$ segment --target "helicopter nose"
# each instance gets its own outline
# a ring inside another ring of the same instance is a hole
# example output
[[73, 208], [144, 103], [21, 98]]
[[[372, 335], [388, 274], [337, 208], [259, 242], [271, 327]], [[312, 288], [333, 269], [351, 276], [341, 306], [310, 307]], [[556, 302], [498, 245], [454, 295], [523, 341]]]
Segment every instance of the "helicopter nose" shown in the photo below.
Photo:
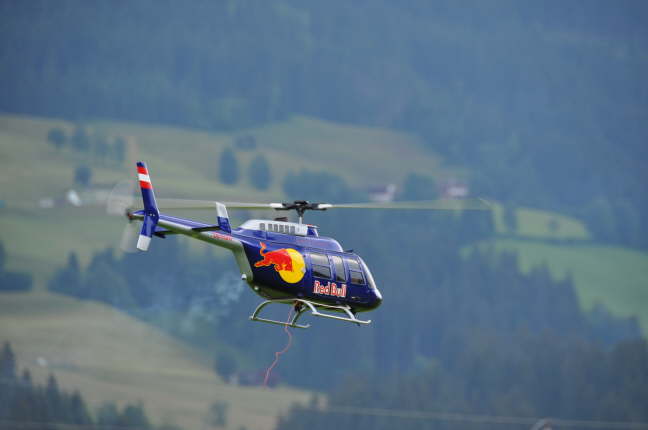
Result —
[[373, 298], [372, 308], [374, 308], [374, 309], [380, 306], [383, 300], [382, 296], [378, 289], [374, 289], [373, 292], [374, 300]]

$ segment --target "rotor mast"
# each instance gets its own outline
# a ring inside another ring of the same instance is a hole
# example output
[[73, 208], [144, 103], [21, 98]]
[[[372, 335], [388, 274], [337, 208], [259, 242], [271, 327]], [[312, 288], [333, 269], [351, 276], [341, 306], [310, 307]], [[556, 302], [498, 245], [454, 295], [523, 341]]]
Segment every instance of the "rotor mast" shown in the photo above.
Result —
[[322, 207], [323, 205], [319, 203], [311, 203], [307, 201], [303, 200], [298, 200], [291, 203], [282, 203], [283, 207], [276, 207], [275, 210], [295, 210], [298, 215], [299, 224], [303, 224], [303, 220], [304, 214], [307, 210], [318, 210], [323, 211], [327, 209], [327, 207]]

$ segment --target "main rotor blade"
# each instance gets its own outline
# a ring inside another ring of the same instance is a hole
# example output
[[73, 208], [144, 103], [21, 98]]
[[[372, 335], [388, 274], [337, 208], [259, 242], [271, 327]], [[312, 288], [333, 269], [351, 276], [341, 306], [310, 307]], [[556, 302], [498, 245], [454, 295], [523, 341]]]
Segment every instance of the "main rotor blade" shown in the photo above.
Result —
[[384, 209], [407, 210], [491, 210], [491, 204], [487, 201], [481, 198], [474, 199], [443, 199], [423, 201], [382, 202], [345, 203], [341, 204], [334, 204], [322, 203], [318, 204], [318, 209]]
[[[157, 204], [160, 209], [215, 209], [217, 201], [203, 200], [170, 199], [165, 198], [157, 199]], [[225, 205], [229, 209], [246, 209], [253, 210], [272, 209], [283, 208], [283, 203], [259, 203], [237, 202], [218, 202]]]
[[[414, 210], [491, 210], [491, 203], [481, 198], [473, 199], [443, 199], [423, 201], [379, 202], [345, 203], [338, 204], [324, 203], [315, 203], [313, 209], [325, 210], [330, 209], [381, 209]], [[196, 210], [215, 209], [217, 201], [209, 200], [198, 200], [163, 198], [159, 198], [156, 203], [160, 209], [181, 209]], [[229, 209], [268, 210], [286, 209], [292, 203], [268, 203], [246, 202], [230, 202], [220, 201]], [[141, 203], [133, 200], [128, 208], [132, 209], [141, 208]], [[124, 207], [123, 202], [119, 207]]]

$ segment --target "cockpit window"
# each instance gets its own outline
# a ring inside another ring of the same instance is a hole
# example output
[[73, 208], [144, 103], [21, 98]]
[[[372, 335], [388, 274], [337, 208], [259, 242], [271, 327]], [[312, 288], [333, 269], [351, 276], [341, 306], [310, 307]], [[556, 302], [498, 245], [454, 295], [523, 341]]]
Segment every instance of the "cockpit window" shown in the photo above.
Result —
[[322, 278], [331, 279], [331, 270], [328, 258], [326, 254], [323, 254], [311, 252], [310, 255], [312, 267], [313, 276]]
[[345, 257], [345, 259], [350, 270], [361, 271], [361, 270], [360, 266], [358, 262], [355, 258]]
[[354, 284], [364, 284], [364, 278], [362, 272], [358, 272], [356, 271], [350, 270], [350, 282]]
[[360, 260], [361, 264], [368, 281], [369, 287], [373, 289], [376, 289], [376, 285], [372, 275], [368, 267], [365, 262], [361, 259]]
[[345, 257], [345, 260], [349, 269], [350, 278], [350, 282], [354, 284], [365, 284], [365, 280], [360, 265], [356, 259], [349, 257]]

